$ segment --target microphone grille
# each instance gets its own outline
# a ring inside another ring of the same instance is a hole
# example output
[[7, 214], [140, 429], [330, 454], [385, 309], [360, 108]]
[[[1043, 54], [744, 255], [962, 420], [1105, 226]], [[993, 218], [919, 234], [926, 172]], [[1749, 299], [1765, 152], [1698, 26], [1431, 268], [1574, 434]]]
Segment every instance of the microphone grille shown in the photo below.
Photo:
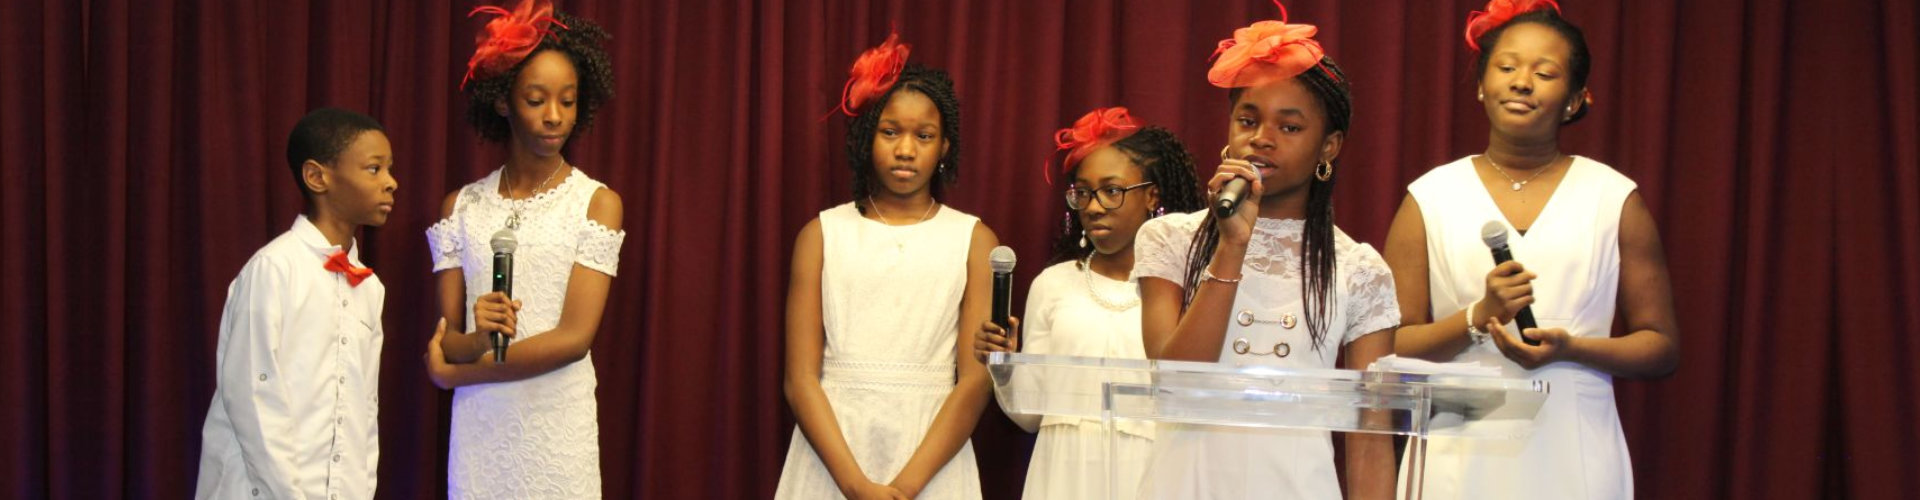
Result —
[[997, 246], [990, 252], [989, 259], [993, 272], [998, 273], [1011, 273], [1015, 267], [1017, 259], [1015, 253], [1010, 247], [1004, 246]]
[[1505, 225], [1498, 221], [1494, 220], [1490, 220], [1482, 227], [1482, 238], [1484, 243], [1490, 248], [1500, 248], [1506, 246], [1508, 234]]
[[511, 229], [503, 228], [492, 235], [490, 243], [491, 247], [495, 253], [514, 253], [517, 248], [517, 238], [515, 232]]

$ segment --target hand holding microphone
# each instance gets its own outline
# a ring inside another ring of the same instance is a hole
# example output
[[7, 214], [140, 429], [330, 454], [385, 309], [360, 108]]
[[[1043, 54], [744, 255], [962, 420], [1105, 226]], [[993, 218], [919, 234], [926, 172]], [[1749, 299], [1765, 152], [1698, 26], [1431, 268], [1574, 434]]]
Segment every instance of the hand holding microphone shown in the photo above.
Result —
[[1228, 158], [1227, 149], [1222, 150], [1222, 162], [1208, 183], [1209, 191], [1215, 193], [1211, 206], [1214, 218], [1218, 221], [1222, 240], [1243, 243], [1250, 239], [1252, 228], [1258, 216], [1259, 199], [1264, 190], [1259, 169], [1274, 165], [1273, 161], [1258, 155], [1249, 155], [1240, 159]]
[[993, 296], [990, 317], [975, 334], [974, 350], [976, 359], [985, 364], [988, 351], [1017, 352], [1019, 343], [1018, 334], [1018, 319], [1011, 315], [1012, 272], [1017, 262], [1015, 252], [1008, 246], [997, 246], [989, 253], [989, 263], [993, 272], [992, 292]]
[[[1534, 302], [1532, 280], [1538, 276], [1525, 270], [1514, 258], [1507, 241], [1508, 235], [1505, 225], [1498, 221], [1489, 221], [1482, 227], [1482, 241], [1490, 248], [1496, 267], [1487, 274], [1484, 296], [1479, 303], [1479, 316], [1470, 317], [1469, 320], [1478, 320], [1490, 314], [1496, 324], [1503, 324], [1511, 319], [1522, 332], [1538, 327], [1529, 306]], [[1539, 340], [1519, 335], [1530, 346], [1540, 346]], [[1476, 312], [1469, 310], [1470, 316]]]
[[512, 299], [513, 256], [517, 248], [517, 237], [511, 228], [503, 228], [492, 236], [490, 244], [494, 252], [492, 267], [493, 291], [478, 298], [474, 304], [476, 331], [489, 332], [495, 363], [504, 363], [510, 337], [516, 335], [517, 313], [520, 307], [519, 301]]

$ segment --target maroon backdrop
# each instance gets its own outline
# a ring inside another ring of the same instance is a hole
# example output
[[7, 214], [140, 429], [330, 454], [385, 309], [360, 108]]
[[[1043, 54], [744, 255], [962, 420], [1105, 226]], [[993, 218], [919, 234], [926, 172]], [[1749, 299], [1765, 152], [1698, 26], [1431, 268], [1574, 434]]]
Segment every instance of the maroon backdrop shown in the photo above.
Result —
[[[286, 228], [300, 206], [281, 159], [287, 129], [307, 109], [328, 104], [365, 110], [388, 125], [398, 158], [401, 202], [388, 226], [366, 233], [364, 256], [388, 283], [380, 496], [421, 499], [443, 495], [448, 395], [428, 383], [418, 362], [436, 316], [423, 233], [444, 194], [499, 164], [504, 153], [476, 142], [455, 91], [477, 24], [462, 17], [475, 2], [337, 1], [43, 0], [8, 2], [0, 22], [0, 315], [9, 326], [0, 341], [0, 497], [185, 497], [193, 489], [201, 423], [212, 394], [216, 327], [226, 284], [255, 249]], [[598, 21], [612, 33], [619, 95], [568, 157], [625, 196], [629, 235], [596, 351], [606, 493], [613, 497], [759, 498], [771, 494], [793, 424], [779, 389], [783, 292], [791, 237], [815, 213], [849, 198], [841, 119], [818, 120], [833, 104], [851, 59], [896, 24], [915, 49], [912, 59], [951, 70], [963, 96], [966, 163], [948, 203], [979, 216], [1032, 263], [1048, 249], [1062, 203], [1037, 169], [1051, 148], [1050, 132], [1093, 106], [1120, 105], [1179, 134], [1202, 159], [1224, 142], [1224, 93], [1204, 83], [1205, 56], [1233, 28], [1273, 15], [1267, 2], [737, 0], [669, 2], [561, 1], [561, 8]], [[1920, 489], [1920, 370], [1920, 116], [1916, 101], [1920, 14], [1910, 0], [1568, 2], [1566, 14], [1586, 29], [1595, 57], [1593, 114], [1566, 132], [1565, 149], [1612, 164], [1636, 180], [1662, 227], [1681, 316], [1683, 368], [1665, 381], [1619, 383], [1639, 491], [1647, 498], [1897, 497]], [[1337, 223], [1362, 241], [1379, 243], [1408, 182], [1430, 167], [1484, 149], [1486, 120], [1474, 102], [1460, 25], [1475, 1], [1350, 2], [1295, 0], [1293, 20], [1321, 25], [1321, 40], [1353, 77], [1359, 115], [1345, 157]], [[990, 497], [1017, 495], [1030, 440], [989, 408], [975, 439]], [[1022, 266], [1022, 284], [1043, 266]]]

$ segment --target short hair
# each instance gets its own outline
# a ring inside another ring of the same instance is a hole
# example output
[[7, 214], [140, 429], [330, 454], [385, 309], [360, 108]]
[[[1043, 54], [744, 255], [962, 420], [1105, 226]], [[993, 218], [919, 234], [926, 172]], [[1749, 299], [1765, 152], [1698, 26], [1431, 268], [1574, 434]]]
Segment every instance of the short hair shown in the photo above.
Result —
[[376, 120], [366, 115], [338, 108], [321, 108], [312, 111], [300, 119], [295, 125], [289, 135], [286, 153], [289, 167], [294, 181], [304, 197], [311, 198], [311, 193], [303, 180], [302, 165], [310, 160], [323, 164], [332, 164], [349, 145], [362, 134], [369, 131], [384, 131], [384, 127]]

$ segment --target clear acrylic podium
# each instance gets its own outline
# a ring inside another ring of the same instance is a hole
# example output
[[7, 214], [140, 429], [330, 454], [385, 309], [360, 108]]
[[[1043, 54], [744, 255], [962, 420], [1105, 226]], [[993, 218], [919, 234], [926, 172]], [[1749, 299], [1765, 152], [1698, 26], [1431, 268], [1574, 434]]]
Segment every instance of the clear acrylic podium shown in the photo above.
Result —
[[[1423, 480], [1426, 439], [1435, 435], [1480, 439], [1522, 439], [1532, 432], [1532, 420], [1550, 390], [1545, 381], [1475, 376], [1322, 369], [1282, 369], [1259, 366], [1240, 367], [1211, 363], [1056, 356], [998, 352], [989, 354], [988, 365], [999, 406], [1009, 414], [1052, 415], [1100, 420], [1110, 437], [1108, 455], [1112, 458], [1117, 421], [1128, 420], [1267, 428], [1281, 428], [1402, 435], [1408, 437], [1404, 498], [1418, 499]], [[1106, 483], [1112, 493], [1136, 487], [1139, 478], [1126, 477], [1110, 466]]]

